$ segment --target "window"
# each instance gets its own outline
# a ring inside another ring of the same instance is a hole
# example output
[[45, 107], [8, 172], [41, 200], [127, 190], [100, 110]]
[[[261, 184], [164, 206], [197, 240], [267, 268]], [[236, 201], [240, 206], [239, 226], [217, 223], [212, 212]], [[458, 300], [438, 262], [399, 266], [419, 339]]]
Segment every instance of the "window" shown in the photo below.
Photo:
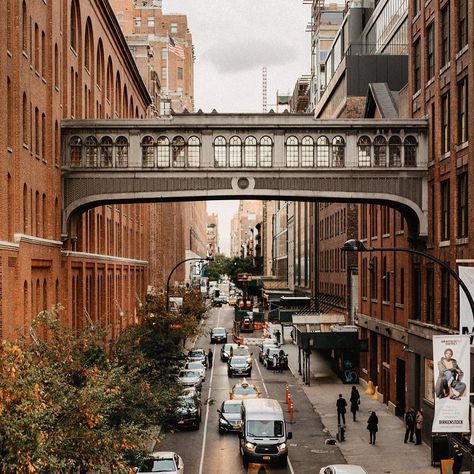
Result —
[[121, 136], [116, 139], [116, 167], [128, 167], [128, 151], [129, 145], [128, 141], [126, 137]]
[[170, 167], [170, 143], [167, 137], [162, 136], [158, 138], [157, 143], [157, 163], [158, 167]]
[[29, 144], [28, 129], [28, 104], [27, 97], [26, 93], [23, 93], [22, 110], [22, 129], [23, 143], [27, 145]]
[[188, 141], [188, 166], [193, 167], [199, 167], [200, 163], [200, 141], [198, 137], [190, 137]]
[[179, 136], [173, 138], [171, 150], [172, 150], [172, 159], [173, 167], [185, 167], [185, 141], [183, 137]]
[[442, 269], [441, 274], [441, 325], [444, 326], [449, 327], [451, 322], [450, 313], [451, 313], [450, 300], [450, 279], [451, 277], [447, 270]]
[[286, 163], [287, 167], [297, 167], [299, 164], [299, 149], [298, 140], [295, 136], [291, 136], [287, 138], [286, 145]]
[[468, 237], [468, 173], [463, 173], [457, 176], [457, 238], [464, 238]]
[[42, 113], [41, 122], [41, 153], [40, 153], [43, 160], [46, 160], [46, 118], [44, 113]]
[[401, 166], [401, 138], [395, 135], [390, 137], [389, 142], [389, 167], [397, 167]]
[[40, 59], [39, 58], [40, 50], [39, 29], [38, 25], [39, 24], [35, 23], [34, 32], [34, 42], [35, 40], [34, 49], [34, 67], [37, 72], [39, 72], [40, 65], [39, 64]]
[[168, 53], [168, 51], [166, 47], [165, 47], [161, 49], [161, 58], [163, 59], [167, 59]]
[[371, 139], [367, 136], [361, 136], [358, 141], [358, 167], [367, 167], [371, 165]]
[[424, 361], [424, 375], [425, 373], [424, 382], [424, 398], [434, 404], [434, 365], [432, 360], [425, 358]]
[[55, 44], [54, 55], [54, 85], [57, 89], [59, 86], [59, 55], [58, 46], [59, 45]]
[[77, 51], [78, 37], [77, 39], [78, 31], [78, 18], [77, 5], [75, 0], [73, 0], [71, 4], [70, 25], [70, 44], [71, 48], [75, 51]]
[[431, 23], [427, 28], [426, 36], [427, 40], [426, 46], [427, 52], [426, 50], [427, 60], [427, 78], [428, 80], [434, 77], [435, 64], [434, 63], [435, 59], [434, 50], [434, 23]]
[[98, 143], [97, 139], [93, 136], [89, 136], [84, 140], [85, 148], [85, 153], [86, 167], [98, 167]]
[[370, 294], [371, 299], [377, 299], [377, 259], [376, 257], [372, 257], [370, 261], [369, 267], [370, 275], [370, 290], [371, 296]]
[[413, 15], [414, 17], [420, 12], [421, 2], [420, 0], [413, 0]]
[[458, 83], [458, 143], [465, 143], [468, 139], [468, 86], [467, 77]]
[[332, 167], [344, 167], [345, 163], [345, 143], [344, 139], [340, 136], [335, 136], [332, 141]]
[[214, 143], [214, 150], [215, 166], [218, 167], [225, 167], [226, 165], [226, 140], [224, 137], [220, 136], [215, 138]]
[[450, 16], [449, 3], [441, 10], [441, 66], [443, 67], [447, 65], [450, 59]]
[[322, 136], [317, 138], [316, 145], [316, 166], [321, 167], [329, 167], [329, 140], [326, 136]]
[[374, 140], [374, 166], [381, 167], [386, 167], [387, 143], [386, 139], [382, 136], [377, 136]]
[[178, 31], [178, 24], [176, 23], [171, 23], [170, 26], [170, 33], [177, 33]]
[[71, 138], [69, 143], [70, 149], [70, 164], [72, 167], [77, 166], [81, 166], [82, 162], [82, 141], [80, 137], [76, 136]]
[[260, 139], [260, 163], [259, 163], [261, 167], [272, 167], [272, 150], [273, 144], [271, 138], [267, 136], [265, 136]]
[[400, 271], [400, 280], [399, 284], [400, 290], [400, 294], [399, 303], [402, 305], [404, 305], [405, 301], [405, 273], [404, 268], [401, 268]]
[[12, 121], [11, 117], [13, 117], [13, 95], [11, 82], [10, 77], [7, 76], [7, 115], [6, 119], [7, 125], [7, 145], [10, 149], [12, 146], [12, 129], [11, 131], [12, 125]]
[[435, 295], [435, 283], [434, 276], [435, 276], [433, 268], [428, 268], [426, 275], [426, 322], [431, 323], [435, 322], [434, 321]]
[[404, 167], [416, 167], [417, 163], [417, 142], [414, 136], [407, 136], [404, 141]]
[[167, 78], [167, 67], [163, 66], [161, 69], [161, 83], [166, 82]]
[[177, 79], [179, 80], [183, 80], [183, 69], [182, 67], [178, 67], [177, 70]]
[[390, 272], [388, 271], [387, 262], [387, 257], [384, 256], [382, 260], [382, 297], [383, 301], [387, 302], [390, 301]]
[[414, 93], [421, 89], [421, 59], [420, 42], [419, 38], [415, 41], [413, 49], [414, 65]]
[[236, 136], [231, 138], [229, 144], [230, 144], [229, 151], [229, 167], [240, 167], [242, 164], [242, 140]]
[[101, 139], [100, 146], [100, 167], [109, 167], [113, 166], [113, 141], [111, 137], [106, 136]]
[[314, 141], [312, 137], [307, 136], [302, 139], [302, 150], [301, 163], [304, 167], [308, 166], [310, 167], [314, 166]]
[[458, 39], [459, 43], [458, 48], [460, 50], [467, 45], [468, 41], [468, 17], [467, 0], [458, 0]]
[[441, 96], [441, 140], [442, 154], [447, 154], [450, 150], [450, 136], [451, 132], [450, 127], [450, 101], [449, 92]]
[[428, 213], [430, 220], [430, 229], [431, 239], [432, 243], [435, 239], [436, 223], [435, 215], [436, 207], [436, 192], [435, 185], [431, 183], [430, 188], [430, 199], [429, 206], [431, 206]]
[[444, 241], [450, 240], [450, 184], [449, 180], [446, 180], [441, 183], [441, 240]]
[[150, 29], [150, 27], [154, 27], [155, 23], [155, 21], [154, 17], [148, 17], [147, 20], [147, 25]]
[[36, 106], [35, 108], [35, 122], [34, 120], [35, 126], [35, 147], [34, 152], [36, 156], [39, 156], [40, 137], [40, 133], [39, 129], [40, 125], [39, 110]]
[[24, 53], [28, 53], [28, 17], [27, 12], [26, 1], [23, 1], [22, 8], [22, 48]]
[[84, 55], [84, 66], [88, 71], [92, 72], [91, 68], [92, 64], [92, 48], [93, 44], [92, 33], [92, 28], [90, 19], [88, 19], [86, 26], [85, 38]]
[[140, 28], [141, 26], [141, 17], [135, 17], [134, 20], [134, 25], [136, 28]]
[[255, 137], [246, 137], [244, 144], [244, 166], [251, 167], [255, 167], [257, 164], [257, 142]]

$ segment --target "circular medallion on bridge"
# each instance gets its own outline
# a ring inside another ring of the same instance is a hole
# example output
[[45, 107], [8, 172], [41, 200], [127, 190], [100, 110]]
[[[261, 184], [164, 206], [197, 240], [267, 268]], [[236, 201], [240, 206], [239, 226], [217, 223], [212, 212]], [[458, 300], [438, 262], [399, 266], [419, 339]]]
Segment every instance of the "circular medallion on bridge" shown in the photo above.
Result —
[[247, 177], [241, 176], [239, 177], [234, 177], [231, 182], [232, 190], [238, 195], [243, 193], [247, 193], [255, 189], [255, 179], [252, 177]]
[[238, 179], [237, 184], [240, 189], [246, 189], [249, 187], [250, 183], [248, 179], [249, 178], [242, 177]]

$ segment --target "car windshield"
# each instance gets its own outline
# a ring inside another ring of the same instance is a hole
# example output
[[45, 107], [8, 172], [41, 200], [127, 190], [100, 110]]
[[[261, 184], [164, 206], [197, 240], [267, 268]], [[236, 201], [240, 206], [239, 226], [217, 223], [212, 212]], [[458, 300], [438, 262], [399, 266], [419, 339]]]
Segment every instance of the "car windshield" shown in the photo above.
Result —
[[272, 349], [274, 348], [270, 348], [269, 351], [269, 356], [272, 357], [275, 355], [277, 355], [278, 357], [280, 350], [278, 348]]
[[179, 397], [179, 401], [178, 402], [180, 407], [183, 408], [195, 408], [196, 403], [194, 398], [192, 397], [181, 396], [183, 397]]
[[246, 347], [237, 347], [233, 349], [233, 354], [237, 356], [247, 356], [249, 353], [249, 349]]
[[226, 413], [240, 413], [241, 408], [241, 404], [239, 402], [238, 404], [232, 403], [225, 403], [223, 407], [223, 412]]
[[234, 393], [237, 395], [249, 395], [256, 394], [257, 392], [256, 388], [252, 386], [236, 386], [234, 389]]
[[260, 437], [283, 437], [283, 421], [265, 420], [249, 420], [247, 423], [247, 433], [249, 436]]
[[235, 346], [235, 344], [231, 344], [233, 343], [229, 344], [225, 344], [223, 347], [223, 351], [225, 352], [229, 352], [231, 348]]
[[142, 462], [139, 472], [174, 472], [176, 469], [174, 460], [169, 458], [164, 459], [147, 459]]
[[213, 334], [218, 335], [225, 335], [225, 331], [226, 332], [224, 328], [215, 328], [212, 330]]
[[190, 369], [195, 369], [200, 370], [204, 368], [203, 364], [200, 362], [190, 362], [187, 364], [187, 368]]
[[199, 373], [195, 371], [191, 370], [185, 370], [180, 372], [179, 376], [185, 378], [199, 377]]
[[231, 363], [232, 366], [246, 366], [247, 364], [247, 362], [245, 358], [234, 358], [236, 357], [232, 358]]
[[198, 350], [193, 350], [189, 352], [188, 357], [204, 357], [205, 355], [204, 351], [200, 349]]

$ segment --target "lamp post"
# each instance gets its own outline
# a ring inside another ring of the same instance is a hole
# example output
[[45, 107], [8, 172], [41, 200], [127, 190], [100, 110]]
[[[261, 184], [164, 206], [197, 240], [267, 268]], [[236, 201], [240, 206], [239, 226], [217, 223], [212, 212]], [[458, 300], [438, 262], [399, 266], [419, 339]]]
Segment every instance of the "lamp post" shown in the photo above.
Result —
[[468, 300], [473, 315], [474, 317], [474, 301], [472, 296], [465, 284], [459, 276], [451, 267], [441, 260], [427, 253], [410, 248], [388, 247], [382, 247], [376, 248], [372, 247], [366, 248], [360, 240], [352, 239], [348, 239], [341, 248], [342, 251], [367, 252], [382, 251], [405, 252], [421, 256], [437, 264], [447, 271], [457, 282], [464, 292]]
[[166, 310], [168, 313], [169, 309], [169, 286], [171, 278], [172, 275], [177, 268], [182, 264], [189, 261], [205, 261], [203, 260], [210, 262], [214, 260], [215, 259], [211, 256], [207, 256], [206, 258], [196, 257], [188, 258], [183, 260], [179, 262], [173, 267], [168, 276], [166, 286]]

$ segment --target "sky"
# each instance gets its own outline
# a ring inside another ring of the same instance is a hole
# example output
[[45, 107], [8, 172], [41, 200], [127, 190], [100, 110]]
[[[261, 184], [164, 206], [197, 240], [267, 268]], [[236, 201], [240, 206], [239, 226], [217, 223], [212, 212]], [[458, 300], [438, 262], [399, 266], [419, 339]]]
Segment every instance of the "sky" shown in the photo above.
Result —
[[[219, 112], [262, 112], [262, 67], [267, 66], [268, 96], [268, 110], [275, 107], [277, 90], [284, 94], [292, 92], [297, 78], [310, 73], [310, 34], [304, 30], [311, 19], [310, 5], [303, 5], [303, 0], [163, 0], [163, 10], [164, 14], [177, 13], [187, 15], [189, 28], [192, 34], [196, 58], [194, 69], [195, 109], [210, 112], [215, 109]], [[207, 203], [209, 212], [217, 212], [219, 216], [220, 250], [228, 255], [230, 246], [230, 221], [238, 206], [238, 201], [214, 201]]]

